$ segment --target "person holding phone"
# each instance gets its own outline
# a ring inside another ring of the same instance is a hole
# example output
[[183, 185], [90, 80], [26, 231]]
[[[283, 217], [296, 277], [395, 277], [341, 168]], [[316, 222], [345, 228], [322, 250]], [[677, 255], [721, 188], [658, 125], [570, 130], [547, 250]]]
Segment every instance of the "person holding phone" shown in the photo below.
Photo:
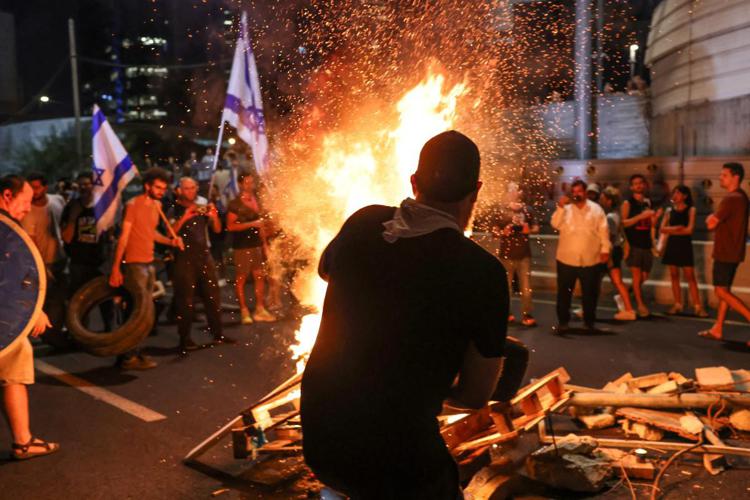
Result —
[[588, 330], [594, 330], [599, 289], [600, 264], [608, 262], [611, 249], [608, 225], [605, 213], [601, 207], [587, 198], [586, 193], [587, 187], [585, 182], [580, 179], [572, 182], [570, 196], [563, 195], [560, 199], [551, 220], [551, 226], [559, 232], [559, 238], [556, 256], [557, 262], [557, 308], [558, 324], [555, 331], [561, 333], [569, 329], [570, 311], [572, 296], [576, 281], [580, 281], [582, 290], [583, 316], [585, 325]]

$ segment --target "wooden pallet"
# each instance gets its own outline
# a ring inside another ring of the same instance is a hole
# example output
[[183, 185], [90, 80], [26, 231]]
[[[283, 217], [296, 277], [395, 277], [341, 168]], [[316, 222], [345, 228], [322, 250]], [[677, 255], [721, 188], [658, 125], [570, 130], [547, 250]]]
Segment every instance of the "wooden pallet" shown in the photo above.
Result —
[[441, 433], [451, 453], [460, 461], [468, 454], [474, 455], [478, 452], [483, 452], [490, 446], [514, 439], [522, 432], [528, 431], [536, 425], [550, 412], [555, 411], [567, 402], [570, 392], [563, 387], [571, 378], [565, 369], [561, 367], [521, 389], [508, 404], [498, 403], [490, 403], [487, 407], [465, 414], [462, 418], [455, 419], [441, 428]]
[[[571, 393], [563, 386], [571, 379], [564, 368], [559, 368], [521, 389], [508, 404], [492, 402], [480, 410], [472, 411], [455, 416], [446, 415], [441, 418], [442, 422], [451, 421], [442, 426], [441, 433], [449, 450], [459, 462], [478, 456], [493, 445], [516, 438], [519, 433], [530, 430], [550, 412], [554, 411], [566, 402]], [[192, 461], [216, 444], [223, 437], [231, 433], [234, 458], [243, 459], [261, 454], [280, 454], [287, 455], [301, 452], [301, 428], [298, 421], [301, 375], [294, 375], [190, 451], [184, 460]]]

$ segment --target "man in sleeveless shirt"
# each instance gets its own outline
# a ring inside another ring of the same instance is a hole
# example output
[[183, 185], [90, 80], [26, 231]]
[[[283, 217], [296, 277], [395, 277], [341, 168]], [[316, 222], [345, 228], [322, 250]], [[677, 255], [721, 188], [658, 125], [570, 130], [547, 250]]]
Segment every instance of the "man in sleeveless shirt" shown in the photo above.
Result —
[[653, 211], [651, 202], [645, 195], [648, 185], [644, 176], [640, 174], [635, 174], [630, 177], [630, 186], [631, 196], [623, 202], [621, 209], [621, 217], [629, 247], [629, 252], [626, 259], [626, 263], [632, 273], [632, 289], [636, 300], [638, 316], [643, 317], [649, 316], [650, 312], [644, 301], [642, 286], [647, 279], [653, 264], [653, 255], [652, 251], [653, 243], [652, 229], [661, 211]]
[[713, 255], [713, 278], [714, 290], [719, 303], [716, 321], [710, 329], [698, 333], [702, 337], [721, 341], [723, 334], [723, 325], [728, 311], [730, 307], [742, 315], [746, 320], [750, 322], [750, 310], [742, 300], [730, 291], [738, 265], [744, 261], [746, 254], [746, 245], [749, 210], [748, 195], [740, 188], [744, 175], [744, 168], [740, 163], [724, 163], [720, 176], [720, 184], [728, 193], [721, 202], [717, 211], [709, 216], [706, 221], [707, 228], [715, 233]]

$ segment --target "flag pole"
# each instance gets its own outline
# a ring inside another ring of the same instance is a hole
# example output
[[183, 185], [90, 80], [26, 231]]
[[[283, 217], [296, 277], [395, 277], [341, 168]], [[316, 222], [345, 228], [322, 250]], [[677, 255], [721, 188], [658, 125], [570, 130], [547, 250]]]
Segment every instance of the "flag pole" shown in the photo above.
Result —
[[215, 150], [214, 160], [213, 160], [211, 177], [209, 186], [209, 190], [207, 194], [209, 202], [211, 201], [211, 192], [213, 188], [214, 184], [214, 174], [215, 174], [219, 158], [223, 136], [223, 132], [225, 127], [224, 113], [222, 111], [221, 122], [219, 128], [219, 133]]

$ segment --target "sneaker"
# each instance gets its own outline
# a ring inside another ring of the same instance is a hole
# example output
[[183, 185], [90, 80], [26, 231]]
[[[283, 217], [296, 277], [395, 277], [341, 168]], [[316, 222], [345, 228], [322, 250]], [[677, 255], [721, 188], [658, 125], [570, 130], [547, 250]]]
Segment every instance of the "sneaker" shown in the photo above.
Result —
[[271, 322], [276, 321], [276, 317], [270, 313], [264, 308], [257, 309], [253, 315], [253, 320], [260, 322]]
[[639, 317], [644, 318], [650, 316], [650, 312], [646, 306], [642, 306], [638, 306], [637, 313]]
[[682, 313], [683, 311], [683, 305], [679, 303], [675, 303], [667, 312], [668, 315], [677, 315]]
[[201, 347], [199, 345], [195, 343], [192, 339], [186, 339], [186, 340], [180, 343], [180, 350], [184, 352], [197, 350]]
[[526, 327], [533, 327], [537, 325], [537, 323], [535, 319], [529, 314], [524, 314], [522, 319], [521, 324]]
[[709, 316], [708, 312], [701, 306], [694, 308], [694, 314], [696, 317], [703, 318], [708, 318]]
[[625, 303], [624, 300], [621, 295], [617, 294], [614, 297], [615, 302], [619, 311], [626, 311]]
[[141, 355], [137, 355], [129, 358], [124, 359], [120, 362], [119, 367], [124, 370], [147, 370], [156, 367], [157, 363], [151, 359], [145, 356]]
[[231, 337], [223, 335], [216, 337], [214, 337], [213, 343], [216, 344], [223, 344], [232, 345], [237, 343], [237, 340]]
[[618, 311], [614, 316], [614, 319], [620, 321], [635, 321], [637, 318], [636, 312], [632, 310], [628, 311], [629, 310]]
[[254, 322], [248, 310], [241, 310], [241, 323], [244, 325], [248, 325], [253, 323]]
[[556, 334], [559, 334], [564, 333], [570, 330], [570, 327], [566, 324], [559, 324], [554, 327], [553, 326], [552, 332]]

